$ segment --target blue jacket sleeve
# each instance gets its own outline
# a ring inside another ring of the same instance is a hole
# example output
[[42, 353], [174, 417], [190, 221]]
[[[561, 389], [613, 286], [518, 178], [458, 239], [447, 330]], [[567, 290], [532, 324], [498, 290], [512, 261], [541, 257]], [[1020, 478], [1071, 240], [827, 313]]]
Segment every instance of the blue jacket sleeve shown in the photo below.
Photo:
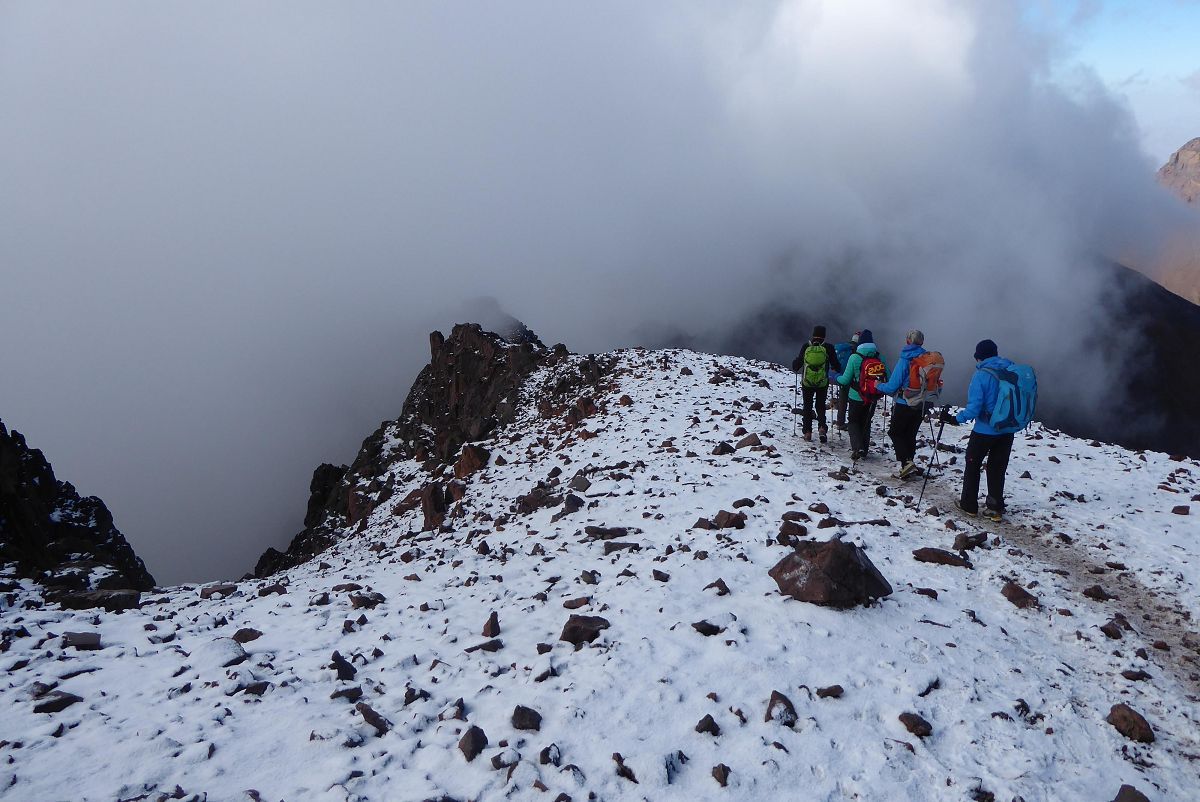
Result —
[[898, 392], [903, 382], [903, 377], [907, 376], [908, 372], [908, 360], [901, 356], [898, 362], [888, 381], [877, 386], [878, 391], [885, 395], [893, 395]]
[[986, 386], [989, 376], [984, 370], [976, 370], [969, 386], [967, 404], [965, 408], [955, 416], [959, 424], [976, 419], [982, 414], [986, 396]]

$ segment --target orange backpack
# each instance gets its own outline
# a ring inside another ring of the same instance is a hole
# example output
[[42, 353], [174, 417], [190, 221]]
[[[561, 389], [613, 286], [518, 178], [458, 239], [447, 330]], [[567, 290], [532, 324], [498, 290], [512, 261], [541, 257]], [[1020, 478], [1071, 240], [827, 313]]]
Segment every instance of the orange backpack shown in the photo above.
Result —
[[935, 402], [940, 394], [943, 382], [941, 377], [944, 367], [944, 360], [939, 351], [927, 351], [910, 361], [908, 383], [902, 390], [904, 400], [910, 405]]

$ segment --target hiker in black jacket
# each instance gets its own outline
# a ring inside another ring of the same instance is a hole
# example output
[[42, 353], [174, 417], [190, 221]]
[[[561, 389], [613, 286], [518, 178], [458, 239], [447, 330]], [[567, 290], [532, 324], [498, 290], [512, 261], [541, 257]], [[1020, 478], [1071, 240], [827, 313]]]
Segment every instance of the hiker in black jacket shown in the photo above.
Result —
[[833, 346], [825, 341], [826, 329], [824, 325], [816, 325], [811, 340], [804, 345], [793, 363], [793, 372], [800, 374], [803, 397], [803, 437], [811, 442], [814, 417], [818, 419], [818, 432], [820, 443], [827, 443], [827, 398], [830, 376], [839, 375], [842, 369]]

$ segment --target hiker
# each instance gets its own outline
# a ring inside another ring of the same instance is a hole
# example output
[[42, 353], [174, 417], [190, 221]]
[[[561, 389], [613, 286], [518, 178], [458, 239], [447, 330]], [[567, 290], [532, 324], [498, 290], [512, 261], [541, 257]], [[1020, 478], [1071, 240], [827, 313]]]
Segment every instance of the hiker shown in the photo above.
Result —
[[940, 353], [927, 351], [923, 346], [925, 337], [922, 331], [914, 329], [908, 332], [900, 357], [890, 379], [878, 387], [879, 393], [894, 396], [895, 400], [888, 431], [900, 467], [898, 473], [899, 478], [906, 478], [921, 471], [915, 464], [916, 442], [928, 405], [935, 403], [941, 388], [941, 375], [944, 363]]
[[[839, 385], [837, 389], [837, 394], [835, 403], [836, 415], [835, 425], [841, 431], [846, 431], [846, 422], [848, 395], [848, 389]], [[834, 346], [839, 366], [845, 366], [849, 358], [854, 352], [859, 342], [861, 331], [856, 331], [848, 341], [838, 343]]]
[[830, 377], [840, 373], [841, 366], [833, 346], [825, 342], [826, 328], [822, 325], [817, 325], [809, 342], [804, 345], [793, 363], [793, 371], [801, 375], [801, 387], [803, 395], [803, 418], [802, 431], [805, 440], [811, 441], [814, 417], [819, 418], [818, 431], [820, 443], [827, 443], [827, 396]]
[[860, 332], [858, 347], [848, 360], [844, 371], [836, 380], [841, 386], [849, 388], [848, 415], [848, 428], [851, 445], [851, 458], [856, 461], [868, 457], [871, 421], [879, 398], [878, 385], [887, 379], [886, 365], [873, 340], [872, 332], [867, 328]]
[[[942, 420], [953, 425], [975, 420], [966, 451], [962, 496], [955, 504], [961, 511], [973, 517], [979, 515], [978, 500], [980, 476], [985, 458], [987, 462], [987, 493], [984, 513], [986, 518], [997, 522], [1001, 520], [1005, 509], [1004, 498], [1005, 476], [1016, 431], [1026, 428], [1032, 416], [1036, 400], [1036, 381], [1031, 368], [1014, 363], [998, 355], [998, 347], [994, 341], [987, 339], [978, 342], [974, 355], [977, 365], [969, 386], [967, 406], [955, 416], [949, 415], [947, 407], [942, 410]], [[1002, 376], [1007, 387], [1002, 387]]]

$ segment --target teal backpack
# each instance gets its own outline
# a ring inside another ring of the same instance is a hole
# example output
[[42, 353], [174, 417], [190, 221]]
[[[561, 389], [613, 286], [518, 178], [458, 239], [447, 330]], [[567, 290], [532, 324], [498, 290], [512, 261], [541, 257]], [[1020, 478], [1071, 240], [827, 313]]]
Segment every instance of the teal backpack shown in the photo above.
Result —
[[1034, 369], [1028, 365], [1013, 364], [1006, 369], [983, 369], [998, 380], [998, 392], [996, 402], [989, 416], [988, 423], [1000, 434], [1009, 434], [1024, 430], [1031, 422], [1035, 413], [1037, 397], [1037, 381]]

